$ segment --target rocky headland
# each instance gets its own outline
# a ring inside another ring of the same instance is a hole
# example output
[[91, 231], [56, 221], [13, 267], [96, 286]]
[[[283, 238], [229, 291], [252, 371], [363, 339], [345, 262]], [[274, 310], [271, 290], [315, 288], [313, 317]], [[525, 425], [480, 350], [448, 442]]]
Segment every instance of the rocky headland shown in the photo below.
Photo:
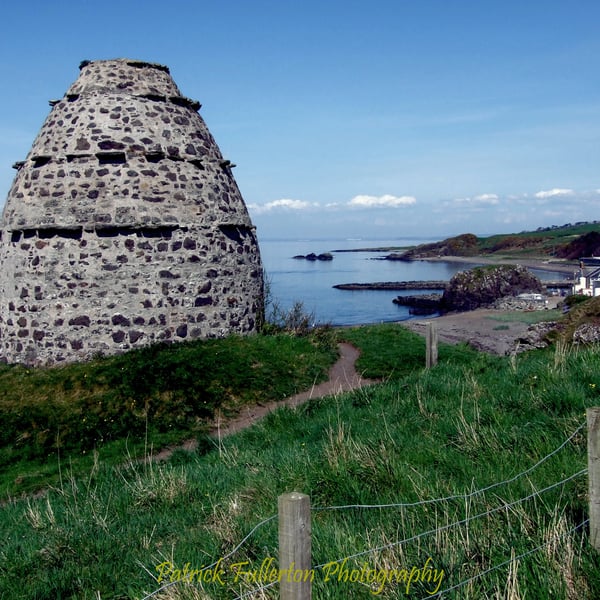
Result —
[[410, 281], [336, 284], [334, 288], [344, 290], [429, 290], [436, 293], [399, 296], [392, 301], [397, 304], [411, 307], [411, 314], [430, 314], [436, 312], [444, 312], [472, 310], [479, 307], [490, 306], [500, 299], [508, 297], [516, 297], [524, 293], [542, 293], [546, 290], [539, 278], [520, 265], [493, 265], [473, 268], [457, 273], [448, 281]]
[[449, 256], [476, 256], [479, 252], [478, 238], [473, 234], [467, 233], [437, 242], [419, 245], [403, 252], [393, 252], [385, 257], [389, 260], [400, 260], [404, 261], [419, 260], [427, 258]]
[[595, 256], [600, 254], [600, 227], [597, 221], [555, 226], [512, 234], [502, 234], [485, 237], [479, 237], [471, 233], [465, 233], [436, 242], [418, 245], [412, 248], [392, 252], [384, 258], [391, 260], [411, 260], [446, 259], [450, 257], [476, 258], [476, 262], [480, 262], [481, 257], [491, 257], [496, 260], [511, 259], [515, 262], [521, 262], [530, 258], [546, 259], [555, 262], [577, 261], [583, 256]]

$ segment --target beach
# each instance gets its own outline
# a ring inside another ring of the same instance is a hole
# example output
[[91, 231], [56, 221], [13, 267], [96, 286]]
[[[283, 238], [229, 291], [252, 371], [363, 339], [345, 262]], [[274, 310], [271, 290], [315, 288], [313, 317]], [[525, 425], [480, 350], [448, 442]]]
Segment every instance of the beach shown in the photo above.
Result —
[[[414, 332], [425, 335], [426, 322], [435, 322], [439, 341], [452, 344], [466, 342], [476, 349], [500, 355], [505, 355], [513, 350], [517, 340], [527, 332], [529, 324], [520, 319], [521, 312], [487, 308], [481, 308], [470, 311], [449, 313], [438, 317], [406, 320], [402, 324]], [[554, 261], [538, 259], [516, 260], [481, 257], [471, 257], [445, 256], [445, 257], [423, 259], [432, 262], [441, 261], [458, 263], [505, 264], [520, 264], [531, 269], [552, 271], [571, 275], [577, 272], [578, 267], [575, 263], [566, 261]], [[555, 309], [563, 298], [551, 296], [548, 300], [547, 309]]]
[[429, 262], [441, 262], [489, 265], [512, 264], [519, 264], [527, 268], [544, 271], [558, 272], [570, 275], [577, 273], [579, 267], [577, 262], [557, 259], [528, 258], [528, 259], [504, 257], [492, 257], [479, 255], [471, 257], [455, 256], [443, 256], [418, 259]]

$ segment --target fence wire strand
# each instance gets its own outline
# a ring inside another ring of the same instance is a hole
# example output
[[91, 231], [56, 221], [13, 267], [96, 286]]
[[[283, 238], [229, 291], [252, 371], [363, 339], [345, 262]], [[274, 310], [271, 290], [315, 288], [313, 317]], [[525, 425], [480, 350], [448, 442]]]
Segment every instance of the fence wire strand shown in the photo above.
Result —
[[408, 503], [368, 504], [363, 504], [345, 505], [325, 507], [312, 507], [310, 511], [342, 510], [347, 509], [374, 509], [397, 508], [406, 508], [460, 499], [466, 500], [489, 491], [498, 487], [512, 483], [520, 478], [529, 474], [560, 451], [587, 425], [583, 423], [557, 448], [524, 471], [510, 478], [500, 482], [494, 483], [473, 492], [466, 494], [459, 494], [443, 497]]
[[413, 542], [427, 536], [459, 526], [464, 525], [479, 518], [483, 518], [500, 511], [506, 510], [560, 486], [586, 473], [587, 469], [582, 470], [562, 480], [535, 492], [523, 498], [517, 500], [475, 515], [438, 528], [429, 530], [413, 536], [374, 548], [362, 551], [335, 561], [329, 561], [313, 568], [318, 569], [333, 562], [341, 562], [345, 560], [350, 560], [358, 557], [392, 548], [409, 542]]
[[586, 526], [589, 522], [589, 518], [570, 530], [554, 536], [548, 540], [534, 548], [499, 564], [489, 568], [475, 575], [452, 586], [438, 592], [434, 595], [429, 595], [419, 600], [433, 599], [437, 597], [441, 597], [444, 594], [459, 588], [494, 571], [498, 570], [512, 563], [528, 556], [540, 550], [552, 542], [563, 538]]
[[[278, 515], [273, 515], [258, 523], [230, 552], [211, 564], [204, 567], [199, 571], [205, 571], [217, 565], [220, 561], [224, 561], [234, 555], [257, 530], [263, 526], [277, 518], [278, 518]], [[164, 585], [145, 596], [141, 600], [147, 600], [167, 588], [179, 582], [177, 579]]]
[[[323, 507], [311, 507], [311, 511], [400, 508], [412, 507], [460, 499], [466, 500], [501, 486], [509, 484], [529, 474], [562, 450], [587, 425], [583, 422], [561, 445], [527, 469], [516, 475], [503, 481], [491, 484], [468, 494], [458, 494], [416, 502], [406, 503], [373, 504], [363, 505], [358, 504]], [[383, 551], [406, 543], [413, 542], [427, 536], [459, 526], [464, 525], [479, 518], [483, 518], [500, 511], [505, 510], [524, 502], [562, 485], [586, 473], [587, 469], [582, 470], [558, 482], [515, 501], [441, 527], [423, 532], [408, 538], [359, 552], [333, 562], [340, 562], [346, 560], [350, 560], [376, 552]], [[546, 542], [536, 548], [501, 564], [481, 572], [475, 576], [438, 593], [430, 598], [438, 597], [442, 594], [455, 589], [506, 565], [535, 552], [550, 542]], [[274, 515], [258, 523], [228, 554], [200, 570], [204, 571], [211, 568], [234, 555], [259, 528], [279, 517]], [[235, 600], [242, 600], [252, 595], [272, 587], [278, 582], [276, 581], [236, 596]], [[176, 580], [163, 585], [141, 599], [148, 600], [167, 588], [180, 582]], [[320, 569], [333, 561], [328, 561], [312, 568]], [[583, 527], [588, 521], [587, 520], [575, 528], [571, 532]]]
[[275, 581], [268, 584], [255, 589], [249, 591], [241, 595], [234, 598], [233, 600], [242, 600], [252, 595], [275, 586], [278, 582], [279, 581]]
[[[385, 550], [407, 542], [412, 542], [423, 537], [461, 525], [467, 524], [472, 521], [512, 507], [553, 489], [578, 477], [588, 471], [584, 469], [566, 478], [541, 490], [536, 491], [528, 496], [507, 504], [436, 529], [430, 530], [406, 539], [358, 553], [333, 561], [328, 561], [312, 568], [319, 569], [333, 562], [340, 562], [375, 552]], [[535, 548], [521, 554], [504, 562], [487, 569], [455, 585], [428, 596], [425, 598], [434, 598], [439, 597], [443, 594], [456, 589], [505, 566], [514, 561], [519, 560], [538, 551], [553, 541], [564, 537], [585, 526], [590, 520], [586, 519], [585, 521], [568, 531], [552, 537]], [[256, 588], [236, 597], [234, 600], [242, 600], [252, 595], [272, 587], [278, 582], [276, 581], [263, 586]]]

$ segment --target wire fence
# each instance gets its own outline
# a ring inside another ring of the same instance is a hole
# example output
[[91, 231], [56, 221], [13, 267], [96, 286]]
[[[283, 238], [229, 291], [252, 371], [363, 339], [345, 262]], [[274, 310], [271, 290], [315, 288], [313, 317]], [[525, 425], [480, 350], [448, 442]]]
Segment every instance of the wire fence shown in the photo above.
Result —
[[[546, 493], [564, 486], [568, 483], [589, 474], [586, 467], [543, 488], [510, 502], [503, 502], [495, 507], [432, 529], [384, 544], [379, 545], [312, 567], [312, 571], [321, 570], [334, 563], [341, 563], [420, 541], [427, 537], [436, 536], [443, 532], [456, 528], [464, 527], [477, 520], [486, 518], [503, 511], [508, 511], [533, 499], [540, 498]], [[469, 493], [457, 494], [414, 502], [404, 502], [380, 504], [351, 504], [335, 506], [311, 507], [311, 512], [358, 510], [379, 510], [407, 508], [446, 503], [458, 500], [466, 502], [478, 496], [482, 496], [503, 486], [507, 486], [529, 475], [564, 449], [586, 426], [585, 421], [558, 447], [531, 466], [519, 473], [505, 480], [493, 483]], [[589, 525], [589, 519], [585, 519], [574, 527], [546, 539], [542, 544], [490, 567], [432, 594], [428, 593], [424, 598], [438, 598], [443, 595], [461, 588], [542, 550], [546, 547], [579, 531]], [[256, 524], [237, 545], [223, 557], [202, 569], [207, 570], [214, 568], [220, 561], [224, 561], [235, 555], [259, 529], [277, 520], [278, 515], [273, 515]], [[255, 587], [237, 596], [232, 600], [243, 600], [271, 589], [278, 584], [278, 580]], [[180, 579], [166, 583], [145, 596], [141, 600], [149, 600], [168, 588], [181, 582]]]

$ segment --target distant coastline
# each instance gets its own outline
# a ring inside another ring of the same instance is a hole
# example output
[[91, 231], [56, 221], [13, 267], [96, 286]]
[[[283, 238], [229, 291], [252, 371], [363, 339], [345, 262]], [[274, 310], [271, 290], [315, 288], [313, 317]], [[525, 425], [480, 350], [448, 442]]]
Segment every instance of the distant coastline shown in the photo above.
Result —
[[[597, 251], [592, 235], [600, 234], [600, 224], [577, 224], [544, 231], [480, 238], [466, 234], [431, 244], [427, 238], [414, 238], [346, 240], [333, 239], [274, 241], [261, 244], [261, 253], [268, 278], [273, 305], [282, 310], [289, 310], [299, 302], [316, 322], [342, 326], [381, 322], [396, 322], [414, 319], [408, 308], [392, 302], [400, 295], [437, 292], [445, 287], [432, 282], [449, 281], [457, 272], [483, 265], [517, 264], [531, 269], [554, 294], [557, 288], [567, 287], [579, 270], [579, 256], [600, 255], [600, 246]], [[294, 260], [293, 256], [313, 252], [317, 255], [326, 251], [333, 253], [333, 261], [318, 261]], [[409, 248], [407, 256], [403, 250]]]
[[430, 262], [443, 262], [484, 265], [515, 264], [519, 264], [527, 268], [545, 271], [558, 272], [573, 275], [578, 269], [578, 262], [562, 259], [504, 257], [476, 256], [450, 256], [430, 257], [425, 257], [414, 260]]
[[407, 251], [416, 246], [383, 246], [381, 247], [364, 247], [341, 249], [335, 249], [331, 251], [335, 253], [368, 252], [396, 252]]
[[389, 261], [408, 262], [421, 261], [486, 265], [518, 264], [532, 269], [558, 272], [575, 276], [579, 267], [579, 261], [585, 257], [600, 256], [600, 223], [595, 222], [581, 222], [510, 234], [501, 234], [484, 237], [480, 237], [472, 233], [464, 233], [438, 241], [414, 245], [402, 244], [388, 244], [369, 249], [361, 248], [353, 251], [386, 252], [386, 256], [378, 257]]

